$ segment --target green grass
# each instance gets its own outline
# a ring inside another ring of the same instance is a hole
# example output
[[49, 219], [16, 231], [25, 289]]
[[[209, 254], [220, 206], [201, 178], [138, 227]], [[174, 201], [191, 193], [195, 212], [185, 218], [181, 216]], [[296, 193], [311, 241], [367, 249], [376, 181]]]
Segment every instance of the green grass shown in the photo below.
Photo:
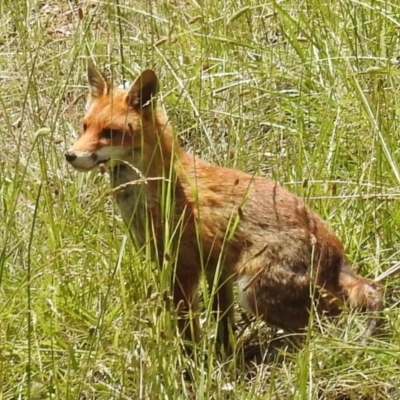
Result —
[[[363, 275], [374, 277], [399, 259], [400, 193], [399, 101], [399, 36], [400, 4], [386, 1], [317, 0], [270, 2], [226, 0], [117, 1], [3, 0], [0, 9], [0, 399], [394, 399], [400, 397], [400, 333], [398, 277], [391, 277], [384, 286], [386, 297], [384, 335], [363, 347], [356, 341], [366, 317], [348, 310], [336, 321], [316, 320], [303, 348], [292, 353], [283, 347], [277, 356], [268, 344], [271, 333], [263, 324], [250, 325], [268, 356], [266, 362], [243, 363], [241, 357], [224, 360], [214, 352], [214, 321], [204, 321], [204, 337], [191, 360], [182, 353], [169, 298], [167, 280], [146, 255], [147, 248], [137, 253], [107, 192], [108, 178], [98, 173], [77, 174], [65, 163], [63, 154], [76, 137], [84, 111], [86, 57], [91, 56], [117, 82], [133, 79], [143, 68], [154, 68], [161, 79], [160, 103], [164, 106], [185, 148], [216, 164], [233, 167], [275, 179], [306, 199], [332, 225]], [[185, 381], [184, 369], [194, 378]]]

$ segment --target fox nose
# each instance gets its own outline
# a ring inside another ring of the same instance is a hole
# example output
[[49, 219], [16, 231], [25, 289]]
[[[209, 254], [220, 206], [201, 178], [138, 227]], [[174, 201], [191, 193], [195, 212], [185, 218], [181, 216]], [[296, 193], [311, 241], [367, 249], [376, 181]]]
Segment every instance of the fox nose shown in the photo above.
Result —
[[65, 154], [66, 161], [70, 163], [74, 161], [77, 157], [73, 152], [67, 151]]

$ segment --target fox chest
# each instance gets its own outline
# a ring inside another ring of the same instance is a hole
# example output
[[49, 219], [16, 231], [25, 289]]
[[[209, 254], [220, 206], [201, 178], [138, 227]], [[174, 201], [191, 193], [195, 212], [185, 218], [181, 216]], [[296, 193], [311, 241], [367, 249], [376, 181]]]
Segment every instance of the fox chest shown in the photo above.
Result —
[[137, 182], [139, 177], [126, 172], [123, 168], [117, 172], [119, 174], [111, 174], [111, 185], [115, 192], [115, 200], [121, 215], [126, 225], [130, 231], [135, 245], [137, 249], [143, 247], [149, 239], [149, 217], [148, 213], [149, 205], [147, 200], [146, 189], [145, 185]]
[[138, 249], [142, 247], [148, 242], [151, 235], [150, 229], [148, 208], [145, 197], [142, 191], [132, 188], [125, 189], [116, 194], [115, 199], [121, 215], [126, 225], [129, 229], [136, 247]]

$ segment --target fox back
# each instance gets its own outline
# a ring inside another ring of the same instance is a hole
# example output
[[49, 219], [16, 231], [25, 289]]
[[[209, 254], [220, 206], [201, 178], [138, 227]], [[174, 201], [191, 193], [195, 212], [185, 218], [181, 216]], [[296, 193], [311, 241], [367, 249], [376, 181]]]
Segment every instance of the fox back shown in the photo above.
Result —
[[66, 152], [66, 159], [78, 171], [89, 171], [103, 163], [109, 173], [116, 200], [124, 220], [130, 229], [136, 246], [151, 245], [154, 259], [161, 266], [168, 250], [168, 258], [173, 258], [175, 267], [174, 280], [172, 284], [174, 301], [182, 317], [179, 322], [182, 333], [198, 341], [200, 333], [197, 315], [199, 277], [204, 271], [214, 294], [214, 311], [219, 324], [218, 339], [226, 345], [233, 320], [233, 283], [237, 283], [239, 303], [246, 309], [269, 323], [293, 332], [301, 332], [308, 324], [310, 309], [315, 306], [317, 311], [331, 315], [339, 314], [343, 302], [370, 311], [370, 317], [364, 336], [370, 336], [378, 324], [382, 303], [381, 294], [373, 281], [360, 277], [351, 269], [342, 244], [328, 225], [298, 197], [273, 181], [234, 170], [210, 165], [181, 148], [176, 140], [171, 126], [161, 108], [157, 106], [154, 98], [158, 90], [157, 76], [150, 70], [145, 70], [127, 90], [114, 87], [89, 63], [88, 76], [90, 90], [86, 114], [82, 121], [83, 128], [79, 140]]

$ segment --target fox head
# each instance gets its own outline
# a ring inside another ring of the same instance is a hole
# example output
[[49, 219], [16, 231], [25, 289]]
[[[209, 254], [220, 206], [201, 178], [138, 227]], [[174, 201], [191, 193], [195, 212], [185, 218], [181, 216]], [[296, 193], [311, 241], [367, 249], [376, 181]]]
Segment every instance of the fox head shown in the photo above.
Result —
[[82, 130], [79, 138], [65, 154], [66, 159], [77, 171], [89, 171], [101, 164], [112, 167], [121, 163], [131, 164], [147, 175], [153, 164], [161, 157], [166, 148], [171, 147], [167, 142], [172, 140], [172, 135], [169, 131], [165, 116], [160, 109], [156, 109], [152, 100], [158, 91], [158, 79], [153, 70], [145, 70], [134, 82], [129, 89], [114, 88], [95, 67], [89, 61], [88, 70], [89, 94], [86, 114], [82, 120]]

